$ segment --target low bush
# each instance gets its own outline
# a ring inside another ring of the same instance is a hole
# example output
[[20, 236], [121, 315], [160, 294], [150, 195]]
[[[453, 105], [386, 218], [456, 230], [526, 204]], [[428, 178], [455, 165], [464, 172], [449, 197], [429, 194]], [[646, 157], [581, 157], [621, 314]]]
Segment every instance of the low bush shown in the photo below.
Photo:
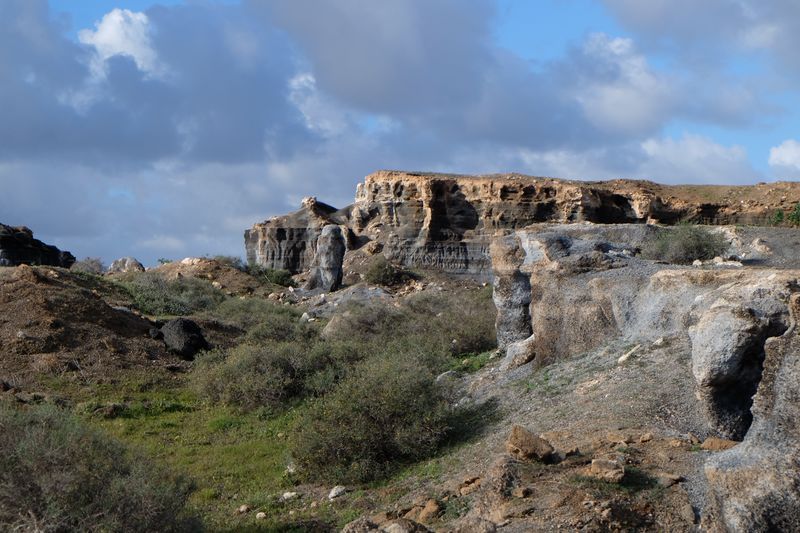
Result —
[[301, 417], [291, 434], [290, 447], [294, 459], [306, 477], [314, 480], [343, 483], [374, 480], [388, 474], [395, 465], [428, 457], [438, 449], [447, 436], [453, 411], [449, 406], [444, 393], [423, 363], [407, 356], [391, 356], [387, 355], [365, 360], [329, 394], [315, 401], [305, 416]]
[[262, 279], [266, 282], [285, 287], [296, 287], [297, 285], [291, 274], [288, 270], [280, 269], [274, 269], [251, 263], [247, 268], [247, 272], [253, 276]]
[[682, 224], [670, 229], [663, 229], [657, 237], [643, 248], [642, 254], [645, 258], [680, 264], [687, 264], [697, 260], [705, 260], [724, 255], [730, 246], [724, 236], [697, 225]]
[[134, 453], [119, 443], [85, 426], [76, 419], [51, 406], [42, 406], [22, 411], [0, 405], [0, 529], [7, 531], [99, 531], [119, 532], [198, 531], [202, 526], [185, 508], [192, 485], [185, 479], [170, 474], [144, 457]]
[[260, 324], [276, 321], [287, 321], [294, 325], [299, 322], [301, 312], [290, 306], [283, 305], [259, 298], [249, 297], [251, 298], [228, 298], [206, 313], [206, 315], [224, 322], [235, 325], [245, 330], [250, 330]]
[[174, 280], [168, 280], [158, 273], [152, 272], [147, 272], [132, 276], [118, 282], [129, 292], [133, 301], [133, 305], [143, 313], [151, 315], [186, 315], [209, 310], [214, 308], [223, 302], [226, 298], [225, 294], [211, 285], [208, 281], [195, 278], [181, 278]]
[[370, 263], [367, 270], [364, 275], [364, 280], [371, 284], [386, 286], [391, 286], [399, 284], [413, 277], [411, 274], [397, 267], [387, 260], [385, 256], [379, 254], [374, 257]]
[[217, 255], [212, 257], [213, 260], [219, 263], [241, 271], [246, 272], [247, 270], [247, 266], [241, 258], [235, 256]]
[[793, 209], [786, 217], [787, 221], [794, 226], [800, 225], [800, 203], [797, 203]]
[[220, 403], [249, 411], [262, 407], [277, 410], [290, 399], [302, 396], [305, 390], [305, 381], [308, 376], [325, 367], [325, 361], [318, 358], [310, 357], [307, 345], [295, 342], [285, 342], [266, 345], [243, 344], [225, 353], [217, 351], [201, 356], [198, 360], [192, 375], [192, 381], [195, 389], [201, 397], [214, 403]]
[[70, 270], [96, 275], [101, 275], [105, 272], [106, 268], [101, 259], [96, 257], [88, 257], [75, 262], [70, 268]]

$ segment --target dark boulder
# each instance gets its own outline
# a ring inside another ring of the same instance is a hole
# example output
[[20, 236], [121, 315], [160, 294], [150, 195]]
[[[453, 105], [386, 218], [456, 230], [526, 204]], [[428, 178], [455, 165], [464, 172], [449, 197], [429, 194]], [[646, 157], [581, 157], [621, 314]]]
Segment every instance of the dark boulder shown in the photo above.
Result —
[[160, 329], [166, 346], [169, 350], [179, 355], [182, 359], [189, 360], [193, 360], [195, 355], [200, 351], [211, 348], [203, 335], [201, 328], [194, 321], [183, 318], [178, 318], [169, 321]]

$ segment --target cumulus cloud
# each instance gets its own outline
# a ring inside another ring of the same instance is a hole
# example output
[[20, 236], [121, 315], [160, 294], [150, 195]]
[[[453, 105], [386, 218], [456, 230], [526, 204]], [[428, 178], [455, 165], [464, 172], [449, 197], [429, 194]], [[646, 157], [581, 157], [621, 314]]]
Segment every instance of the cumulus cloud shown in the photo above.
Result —
[[[641, 177], [667, 181], [744, 181], [757, 179], [742, 147], [720, 145], [704, 137], [664, 138], [663, 132], [677, 117], [713, 125], [745, 124], [761, 111], [758, 87], [715, 71], [707, 77], [652, 62], [648, 38], [591, 34], [553, 61], [534, 64], [495, 44], [493, 0], [440, 0], [432, 2], [349, 0], [294, 0], [288, 3], [244, 0], [242, 4], [201, 2], [152, 7], [140, 13], [115, 8], [72, 40], [62, 20], [49, 11], [46, 0], [6, 0], [0, 3], [0, 105], [0, 129], [0, 212], [4, 223], [27, 224], [43, 237], [79, 254], [106, 258], [132, 254], [149, 263], [162, 256], [242, 253], [242, 231], [254, 222], [295, 208], [303, 196], [316, 195], [340, 207], [352, 201], [356, 183], [367, 173], [382, 168], [477, 172], [517, 171], [573, 178]], [[686, 25], [681, 31], [699, 33], [700, 23], [682, 20], [667, 3], [606, 0], [630, 27], [650, 29], [661, 44], [673, 38], [667, 27]], [[752, 48], [779, 47], [786, 26], [760, 6], [756, 16], [764, 26], [751, 25], [745, 37], [740, 19], [720, 11], [726, 1], [712, 0], [697, 13], [726, 18], [715, 31]]]
[[778, 177], [800, 179], [800, 142], [793, 139], [788, 139], [779, 145], [771, 148], [768, 162], [778, 176]]
[[151, 29], [147, 15], [144, 13], [115, 8], [104, 16], [96, 25], [95, 30], [83, 29], [78, 34], [79, 42], [93, 46], [97, 54], [97, 61], [93, 64], [95, 75], [100, 76], [104, 75], [104, 62], [111, 57], [118, 55], [124, 55], [132, 58], [140, 70], [151, 75], [157, 75], [165, 70], [164, 66], [159, 63], [157, 55], [150, 42], [150, 33]]
[[673, 183], [751, 183], [758, 179], [758, 174], [749, 162], [746, 149], [741, 146], [723, 146], [705, 137], [694, 135], [685, 135], [679, 139], [666, 138], [662, 139], [647, 139], [641, 146], [646, 156], [640, 168], [640, 172], [657, 181]]

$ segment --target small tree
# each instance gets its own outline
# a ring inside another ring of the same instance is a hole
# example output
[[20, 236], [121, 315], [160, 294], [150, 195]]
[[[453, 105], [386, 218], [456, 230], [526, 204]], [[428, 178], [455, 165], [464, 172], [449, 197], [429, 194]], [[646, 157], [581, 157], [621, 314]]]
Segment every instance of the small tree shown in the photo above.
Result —
[[771, 220], [772, 225], [778, 226], [783, 224], [785, 220], [785, 214], [783, 210], [777, 210], [774, 214]]

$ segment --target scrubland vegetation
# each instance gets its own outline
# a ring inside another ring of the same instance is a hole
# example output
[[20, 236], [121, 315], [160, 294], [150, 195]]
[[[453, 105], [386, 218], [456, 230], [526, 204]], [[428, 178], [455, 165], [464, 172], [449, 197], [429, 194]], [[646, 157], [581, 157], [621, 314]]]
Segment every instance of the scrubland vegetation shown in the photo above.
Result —
[[[49, 377], [48, 388], [66, 400], [62, 406], [3, 410], [0, 415], [3, 474], [0, 478], [0, 526], [51, 530], [142, 531], [197, 530], [200, 516], [209, 530], [238, 530], [245, 525], [266, 531], [286, 528], [286, 516], [276, 496], [302, 482], [324, 487], [342, 483], [353, 487], [401, 475], [417, 461], [428, 459], [480, 429], [479, 423], [466, 430], [462, 420], [474, 413], [454, 407], [449, 388], [435, 381], [438, 374], [453, 368], [469, 371], [476, 360], [494, 348], [494, 312], [489, 288], [450, 292], [425, 292], [397, 299], [398, 305], [383, 303], [344, 304], [331, 319], [309, 320], [302, 318], [302, 306], [288, 305], [259, 297], [227, 296], [208, 281], [190, 277], [169, 281], [153, 271], [127, 275], [112, 281], [98, 276], [93, 283], [95, 290], [128, 298], [130, 307], [151, 317], [190, 316], [225, 324], [241, 332], [235, 342], [200, 354], [188, 371], [167, 377], [133, 371], [95, 383]], [[333, 505], [314, 511], [314, 519], [330, 526], [341, 525], [355, 516], [347, 505]], [[262, 522], [234, 511], [244, 503], [267, 514]], [[306, 518], [301, 513], [293, 523], [302, 530]]]
[[674, 227], [661, 230], [657, 238], [652, 241], [643, 251], [645, 258], [680, 264], [689, 264], [696, 260], [708, 260], [724, 254], [729, 249], [729, 244], [723, 235], [713, 232], [706, 228], [690, 224], [681, 224]]

